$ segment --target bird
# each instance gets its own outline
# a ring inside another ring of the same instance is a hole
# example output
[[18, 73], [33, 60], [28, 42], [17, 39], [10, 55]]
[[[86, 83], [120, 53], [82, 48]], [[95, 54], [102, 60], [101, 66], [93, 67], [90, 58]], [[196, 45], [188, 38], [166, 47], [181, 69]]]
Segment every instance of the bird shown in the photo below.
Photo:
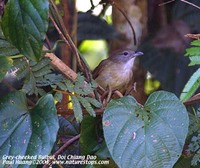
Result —
[[135, 59], [138, 55], [139, 56], [144, 54], [142, 52], [138, 52], [131, 50], [123, 50], [125, 51], [120, 51], [115, 54], [112, 55], [106, 59], [100, 62], [98, 66], [94, 69], [93, 74], [93, 78], [99, 85], [105, 89], [108, 88], [112, 90], [112, 91], [117, 90], [121, 91], [126, 89], [126, 88], [132, 79], [134, 74], [133, 75], [133, 70]]

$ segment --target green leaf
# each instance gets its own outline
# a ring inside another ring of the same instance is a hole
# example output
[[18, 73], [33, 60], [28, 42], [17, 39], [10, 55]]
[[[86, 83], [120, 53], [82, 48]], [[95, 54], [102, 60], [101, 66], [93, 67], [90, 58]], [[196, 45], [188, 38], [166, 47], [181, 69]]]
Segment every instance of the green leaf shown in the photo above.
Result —
[[45, 39], [45, 35], [48, 27], [48, 21], [49, 1], [47, 0], [9, 0], [6, 5], [5, 12], [2, 19], [2, 29], [5, 36], [7, 40], [9, 40], [20, 52], [22, 54], [26, 56], [30, 59], [36, 61], [37, 61], [41, 58], [43, 41]]
[[54, 95], [54, 100], [60, 102], [62, 101], [63, 95], [62, 93], [58, 92], [57, 91]]
[[96, 99], [89, 97], [85, 97], [86, 100], [94, 106], [98, 108], [102, 107], [102, 104], [98, 101]]
[[79, 101], [76, 96], [71, 96], [72, 106], [73, 106], [74, 114], [75, 117], [77, 122], [81, 122], [83, 118], [83, 116], [81, 106], [79, 102]]
[[87, 98], [79, 96], [77, 97], [79, 101], [80, 101], [82, 105], [91, 116], [96, 117], [96, 114], [90, 103], [87, 101]]
[[100, 148], [96, 153], [95, 151], [95, 155], [96, 155], [100, 158], [104, 159], [109, 158], [111, 158], [111, 156], [108, 149], [106, 144], [104, 140], [100, 147]]
[[83, 94], [83, 89], [85, 86], [84, 87], [85, 83], [84, 80], [84, 76], [83, 76], [79, 73], [78, 72], [77, 76], [74, 87], [74, 92], [78, 94]]
[[66, 86], [68, 91], [72, 93], [73, 91], [74, 93], [74, 85], [70, 80], [66, 80]]
[[186, 49], [186, 53], [185, 56], [189, 56], [189, 58], [191, 62], [190, 62], [189, 66], [195, 65], [199, 65], [200, 63], [200, 40], [193, 40], [195, 41], [191, 42], [192, 47]]
[[192, 56], [199, 55], [200, 53], [200, 47], [193, 47], [186, 49], [186, 53], [185, 56]]
[[191, 168], [191, 158], [188, 158], [180, 157], [178, 161], [176, 163], [173, 168]]
[[198, 69], [190, 78], [186, 85], [185, 86], [180, 96], [180, 99], [183, 101], [185, 101], [189, 99], [195, 92], [198, 88], [200, 84], [200, 69]]
[[0, 68], [1, 66], [0, 71], [0, 81], [3, 79], [7, 72], [12, 66], [13, 61], [12, 60], [12, 59], [5, 57], [0, 57]]
[[97, 127], [97, 123], [98, 119], [90, 116], [85, 116], [81, 124], [80, 142], [80, 147], [82, 156], [83, 155], [90, 155], [94, 153], [99, 148], [98, 145], [99, 145], [98, 140]]
[[200, 64], [200, 55], [198, 56], [191, 56], [189, 57], [191, 62], [190, 62], [189, 66], [198, 65]]
[[0, 39], [0, 56], [11, 56], [19, 54], [19, 51], [15, 48], [17, 47], [15, 47], [9, 43], [9, 42], [4, 39]]
[[200, 48], [200, 40], [195, 40], [191, 42], [191, 45], [195, 46], [199, 46]]
[[[52, 72], [52, 68], [49, 63], [50, 60], [47, 58], [42, 58], [39, 62], [29, 61], [25, 58], [22, 59], [15, 59], [14, 61], [14, 65], [13, 69], [16, 70], [17, 68], [16, 75], [16, 76], [19, 80], [22, 79], [24, 80], [23, 87], [22, 87], [25, 92], [29, 95], [35, 94], [36, 95], [40, 94], [41, 95], [45, 95], [42, 93], [47, 93], [39, 87], [54, 85], [59, 82], [63, 81], [63, 76], [59, 74], [56, 74]], [[56, 87], [54, 86], [53, 86], [54, 88]]]
[[96, 84], [93, 80], [91, 83], [86, 83], [85, 80], [84, 76], [83, 76], [79, 73], [78, 73], [74, 86], [74, 91], [76, 94], [83, 95], [87, 95], [93, 92], [94, 88], [96, 88]]
[[175, 95], [171, 93], [163, 91], [159, 91], [150, 95], [144, 106], [138, 104], [134, 98], [130, 96], [111, 101], [103, 114], [103, 127], [105, 139], [107, 145], [111, 155], [120, 168], [125, 168], [129, 167], [134, 168], [171, 168], [176, 163], [182, 152], [188, 130], [189, 121], [187, 112], [185, 107]]
[[[20, 91], [16, 91], [11, 93], [7, 96], [0, 100], [0, 133], [1, 131], [0, 138], [0, 159], [3, 155], [12, 156], [20, 155], [22, 156], [47, 155], [50, 153], [53, 146], [56, 140], [57, 133], [58, 129], [58, 119], [56, 114], [56, 110], [53, 99], [52, 95], [47, 95], [43, 97], [39, 100], [34, 108], [30, 110], [27, 106], [26, 94]], [[36, 167], [36, 165], [32, 167]]]

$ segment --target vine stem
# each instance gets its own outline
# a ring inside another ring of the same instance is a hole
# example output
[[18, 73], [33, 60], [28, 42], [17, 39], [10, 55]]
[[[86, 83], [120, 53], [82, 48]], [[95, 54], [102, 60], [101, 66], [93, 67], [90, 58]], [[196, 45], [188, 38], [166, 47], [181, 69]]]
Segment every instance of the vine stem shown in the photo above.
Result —
[[164, 2], [162, 3], [157, 6], [162, 6], [170, 3], [176, 1], [174, 0], [170, 0], [166, 2]]
[[62, 32], [60, 29], [58, 25], [52, 16], [51, 14], [50, 17], [50, 18], [54, 25], [57, 30], [62, 37], [63, 39], [70, 47], [74, 52], [76, 56], [78, 63], [79, 66], [82, 72], [83, 71], [84, 73], [84, 67], [81, 61], [80, 56], [75, 45], [72, 40], [65, 27], [61, 17], [60, 16], [60, 15], [56, 6], [53, 0], [51, 0], [51, 3], [55, 12], [59, 23], [62, 29]]
[[134, 45], [137, 45], [136, 34], [133, 26], [130, 20], [126, 14], [123, 9], [121, 9], [119, 2], [116, 2], [116, 0], [108, 0], [112, 6], [116, 7], [121, 13], [125, 18], [130, 26], [133, 34]]
[[[55, 157], [55, 158], [60, 154], [69, 146], [80, 138], [80, 134], [77, 135], [69, 140], [61, 147], [53, 154]], [[50, 165], [53, 160], [50, 160], [48, 165], [44, 165], [43, 168], [48, 168], [49, 167], [49, 163]]]
[[[195, 4], [190, 2], [186, 0], [178, 0], [180, 1], [188, 4], [200, 10], [200, 6], [196, 5]], [[165, 5], [175, 1], [176, 0], [169, 0], [169, 1], [159, 4], [159, 6]]]
[[189, 2], [185, 0], [180, 0], [180, 1], [188, 4], [200, 10], [200, 7], [196, 5], [193, 3]]

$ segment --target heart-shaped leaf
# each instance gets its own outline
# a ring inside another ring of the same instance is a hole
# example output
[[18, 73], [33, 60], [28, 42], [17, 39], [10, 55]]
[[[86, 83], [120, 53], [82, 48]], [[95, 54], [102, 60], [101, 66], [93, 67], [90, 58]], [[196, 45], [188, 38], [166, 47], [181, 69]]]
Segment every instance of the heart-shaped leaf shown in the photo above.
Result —
[[134, 98], [130, 96], [115, 100], [109, 103], [103, 116], [103, 126], [106, 143], [113, 158], [120, 168], [126, 168], [172, 168], [180, 156], [182, 151], [188, 130], [189, 121], [187, 112], [184, 106], [174, 94], [163, 91], [159, 91], [150, 95], [144, 106], [140, 105]]
[[20, 91], [16, 91], [9, 94], [0, 101], [0, 133], [1, 131], [0, 138], [0, 159], [4, 155], [10, 156], [14, 156], [19, 155], [24, 156], [47, 155], [50, 153], [55, 141], [56, 141], [56, 137], [58, 129], [58, 119], [56, 114], [56, 110], [53, 99], [52, 95], [47, 95], [41, 98], [33, 109], [29, 110], [26, 104], [26, 94]]
[[6, 5], [5, 12], [2, 19], [2, 29], [5, 36], [20, 52], [22, 54], [26, 56], [30, 59], [34, 61], [38, 61], [41, 57], [43, 41], [48, 27], [48, 21], [49, 1], [47, 0], [9, 0]]

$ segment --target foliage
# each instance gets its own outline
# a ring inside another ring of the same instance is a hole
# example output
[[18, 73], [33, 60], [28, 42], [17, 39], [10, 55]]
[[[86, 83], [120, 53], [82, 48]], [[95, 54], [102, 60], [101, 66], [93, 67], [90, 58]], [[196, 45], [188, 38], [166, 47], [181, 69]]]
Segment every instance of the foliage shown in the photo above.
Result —
[[3, 79], [8, 70], [10, 70], [11, 66], [12, 68], [12, 63], [13, 63], [12, 59], [4, 57], [0, 57], [0, 68], [1, 66], [0, 73], [0, 81]]
[[21, 59], [14, 60], [14, 65], [12, 68], [13, 71], [15, 71], [16, 76], [18, 79], [19, 80], [24, 80], [22, 90], [29, 95], [31, 95], [35, 94], [37, 97], [38, 93], [39, 95], [43, 95], [46, 93], [42, 87], [49, 86], [55, 84], [59, 82], [64, 79], [63, 78], [62, 75], [57, 74], [53, 73], [52, 67], [50, 65], [51, 60], [47, 58], [42, 58], [39, 62], [31, 61], [30, 59], [30, 61], [25, 58], [21, 58]]
[[[184, 88], [180, 97], [181, 100], [184, 101], [185, 101], [191, 97], [199, 87], [200, 83], [200, 69], [196, 69], [198, 70], [192, 75], [187, 83]], [[191, 43], [192, 47], [187, 49], [185, 55], [189, 57], [190, 61], [191, 61], [189, 65], [199, 65], [200, 63], [200, 40], [196, 40]]]
[[174, 94], [162, 91], [158, 91], [150, 95], [144, 106], [140, 105], [133, 97], [125, 97], [118, 100], [114, 100], [109, 103], [103, 116], [103, 125], [105, 140], [111, 155], [119, 167], [132, 167], [136, 168], [141, 167], [168, 167], [172, 167], [177, 161], [181, 154], [188, 130], [189, 120], [187, 112], [184, 106]]
[[18, 49], [11, 44], [5, 39], [4, 39], [3, 35], [0, 39], [0, 49], [1, 53], [0, 51], [0, 56], [13, 56], [19, 53]]
[[[3, 64], [1, 67], [1, 80], [7, 70], [9, 73], [13, 62], [12, 58], [15, 58], [14, 63], [16, 65], [14, 71], [18, 71], [18, 75], [25, 80], [24, 84], [23, 91], [15, 91], [10, 93], [0, 100], [0, 128], [1, 132], [0, 141], [0, 157], [2, 162], [2, 155], [17, 156], [15, 155], [27, 156], [42, 155], [47, 156], [51, 151], [56, 139], [58, 128], [58, 121], [53, 96], [48, 94], [45, 95], [36, 100], [38, 104], [34, 104], [31, 100], [26, 98], [26, 93], [33, 94], [31, 93], [36, 93], [34, 84], [38, 84], [39, 78], [42, 83], [43, 76], [47, 75], [49, 68], [43, 69], [45, 66], [49, 65], [49, 61], [40, 58], [43, 58], [42, 51], [43, 41], [45, 37], [48, 25], [48, 12], [49, 0], [38, 1], [34, 0], [27, 1], [9, 0], [6, 6], [4, 14], [1, 21], [1, 26], [3, 33], [1, 31], [0, 44], [0, 52], [1, 50], [0, 58]], [[32, 165], [32, 167], [36, 167], [38, 165]], [[18, 65], [16, 59], [19, 59]], [[42, 60], [37, 63], [38, 60]], [[27, 104], [28, 101], [31, 104]]]
[[[76, 79], [74, 83], [69, 80], [65, 80], [62, 82], [57, 83], [58, 88], [62, 90], [62, 91], [66, 91], [66, 94], [69, 94], [71, 97], [72, 105], [74, 110], [74, 114], [77, 121], [77, 122], [81, 122], [83, 118], [83, 113], [82, 109], [85, 108], [85, 109], [91, 116], [95, 117], [96, 115], [95, 111], [94, 111], [93, 107], [100, 108], [102, 104], [95, 99], [87, 96], [93, 93], [94, 89], [96, 89], [97, 86], [95, 82], [93, 81], [90, 83], [86, 83], [84, 78], [85, 77], [80, 74], [78, 74]], [[56, 96], [61, 98], [62, 97], [61, 95], [62, 93], [57, 92]], [[60, 97], [59, 95], [60, 93]]]
[[[199, 164], [199, 148], [200, 142], [199, 133], [199, 115], [190, 115], [190, 127], [188, 133], [189, 118], [185, 107], [179, 99], [172, 93], [164, 91], [155, 92], [150, 95], [144, 106], [139, 104], [133, 97], [129, 96], [112, 100], [101, 108], [106, 111], [97, 116], [96, 109], [103, 106], [96, 98], [97, 84], [91, 79], [86, 79], [82, 73], [77, 73], [77, 78], [73, 81], [67, 79], [53, 69], [50, 64], [51, 60], [44, 57], [44, 53], [42, 48], [48, 27], [49, 19], [48, 17], [52, 14], [49, 10], [49, 3], [54, 1], [42, 0], [28, 0], [24, 1], [18, 0], [9, 0], [6, 5], [5, 11], [1, 21], [2, 32], [0, 32], [0, 80], [2, 80], [6, 73], [11, 71], [15, 73], [16, 77], [24, 83], [21, 89], [11, 92], [0, 100], [0, 160], [4, 154], [13, 156], [20, 155], [24, 156], [28, 155], [32, 156], [37, 155], [50, 155], [56, 153], [61, 149], [64, 155], [88, 156], [87, 155], [97, 156], [97, 160], [109, 160], [110, 164], [105, 166], [97, 165], [86, 165], [86, 167], [129, 167], [135, 167], [139, 168], [148, 167], [163, 168], [173, 167], [176, 161], [180, 166], [183, 162], [177, 162], [184, 148], [186, 136], [191, 140], [187, 150], [188, 154], [193, 155], [192, 164], [194, 165]], [[87, 13], [79, 15], [79, 42], [85, 39], [100, 39], [98, 38], [113, 39], [117, 35], [114, 29], [102, 20]], [[70, 97], [73, 114], [71, 117], [67, 112], [64, 115], [69, 117], [58, 116], [55, 101], [61, 101], [64, 94]], [[181, 96], [182, 100], [187, 100], [196, 90], [199, 84], [199, 71], [198, 69], [186, 86], [184, 92]], [[191, 65], [200, 64], [198, 59], [200, 42], [196, 41], [191, 44], [195, 46], [187, 50], [187, 54], [191, 60]], [[75, 137], [80, 137], [79, 141], [68, 144]], [[155, 54], [155, 57], [148, 61], [152, 62], [160, 54]], [[68, 146], [67, 150], [62, 150], [63, 144]], [[156, 50], [149, 50], [149, 53], [156, 53]], [[164, 65], [159, 62], [158, 66], [162, 68]], [[59, 33], [66, 32], [61, 28]], [[171, 70], [165, 73], [170, 76]], [[98, 34], [95, 32], [89, 30], [98, 30]], [[173, 60], [172, 55], [167, 58]], [[163, 73], [161, 79], [165, 80]], [[165, 51], [170, 55], [171, 51]], [[166, 69], [170, 69], [166, 64]], [[56, 26], [62, 26], [62, 23]], [[55, 23], [59, 22], [59, 18]], [[95, 26], [94, 22], [98, 22]], [[88, 29], [88, 25], [92, 26]]]
[[188, 156], [192, 156], [191, 165], [195, 166], [199, 164], [200, 164], [200, 111], [199, 111], [200, 109], [198, 109], [196, 113], [194, 109], [193, 112], [194, 110], [194, 114], [191, 113], [190, 116], [190, 123], [189, 132], [190, 142], [186, 151]]
[[0, 140], [0, 153], [1, 159], [3, 155], [14, 156], [18, 155], [25, 156], [29, 155], [30, 156], [38, 155], [40, 154], [44, 156], [49, 154], [55, 142], [58, 128], [58, 119], [56, 114], [56, 110], [53, 99], [52, 95], [47, 95], [39, 99], [35, 107], [31, 109], [28, 108], [26, 96], [24, 92], [16, 91], [3, 98], [0, 102], [1, 102], [0, 107], [0, 133], [1, 131]]
[[[199, 107], [196, 113], [194, 108], [193, 110], [194, 114], [190, 114], [190, 127], [189, 131], [190, 143], [187, 150], [187, 153], [189, 156], [192, 155], [191, 165], [195, 166], [199, 164], [200, 164], [200, 140], [199, 136], [200, 134], [200, 130], [199, 132], [200, 127], [200, 123], [199, 116], [200, 118], [199, 111]], [[200, 85], [200, 67], [190, 78], [186, 85], [185, 86], [180, 97], [181, 100], [184, 101], [188, 100], [192, 95], [196, 92]], [[194, 65], [199, 65], [200, 63], [200, 40], [193, 40], [195, 41], [191, 42], [192, 47], [186, 49], [186, 54], [185, 54], [190, 60], [191, 61], [189, 65], [191, 66]]]
[[9, 0], [7, 4], [6, 3], [6, 7], [4, 15], [2, 19], [2, 29], [5, 36], [7, 40], [9, 40], [20, 52], [22, 54], [26, 56], [30, 59], [34, 61], [36, 61], [40, 60], [42, 52], [43, 41], [45, 37], [48, 26], [48, 19], [49, 1], [47, 0], [38, 1], [34, 0], [23, 1], [19, 0]]

